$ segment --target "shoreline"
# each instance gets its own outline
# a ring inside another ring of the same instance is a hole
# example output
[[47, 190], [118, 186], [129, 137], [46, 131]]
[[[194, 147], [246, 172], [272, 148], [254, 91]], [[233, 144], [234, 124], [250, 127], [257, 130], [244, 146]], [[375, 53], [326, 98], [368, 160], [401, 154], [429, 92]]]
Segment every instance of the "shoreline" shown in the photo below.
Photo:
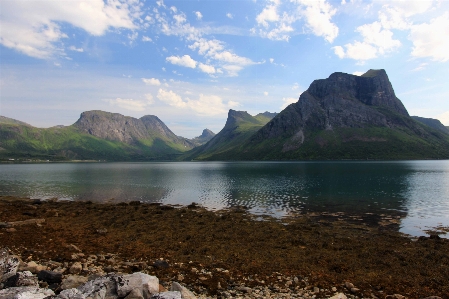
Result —
[[[394, 221], [388, 225], [379, 225], [379, 221], [365, 221], [332, 215], [298, 215], [281, 219], [252, 215], [242, 208], [214, 211], [207, 210], [197, 205], [173, 206], [133, 202], [116, 204], [49, 200], [44, 201], [0, 195], [0, 243], [22, 258], [26, 262], [33, 261], [43, 264], [55, 264], [68, 270], [74, 262], [86, 260], [90, 256], [110, 256], [114, 261], [96, 259], [90, 268], [96, 271], [129, 273], [139, 271], [157, 276], [163, 285], [169, 285], [173, 280], [182, 283], [196, 293], [221, 298], [245, 295], [244, 287], [256, 290], [268, 288], [272, 294], [295, 296], [302, 289], [312, 290], [316, 298], [328, 298], [339, 292], [345, 293], [350, 298], [384, 298], [388, 295], [400, 294], [410, 299], [434, 296], [449, 299], [449, 286], [446, 281], [449, 276], [449, 240], [442, 239], [437, 236], [412, 238], [394, 231]], [[30, 222], [10, 226], [3, 224], [26, 221]], [[349, 290], [346, 283], [351, 283], [358, 291]], [[95, 275], [86, 264], [86, 275]], [[85, 256], [73, 258], [78, 252], [75, 247]], [[158, 268], [157, 263], [165, 265]]]

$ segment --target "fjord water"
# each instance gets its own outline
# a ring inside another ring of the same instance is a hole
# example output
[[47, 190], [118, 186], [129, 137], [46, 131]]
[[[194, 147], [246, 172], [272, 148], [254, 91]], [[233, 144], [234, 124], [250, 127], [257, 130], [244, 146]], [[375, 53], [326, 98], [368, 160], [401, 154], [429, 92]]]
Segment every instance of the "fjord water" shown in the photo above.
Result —
[[360, 214], [369, 213], [382, 214], [399, 213], [404, 216], [401, 223], [402, 231], [414, 235], [423, 235], [421, 229], [442, 225], [449, 226], [449, 161], [383, 161], [293, 162], [164, 162], [142, 163], [59, 163], [37, 164], [8, 164], [0, 165], [0, 195], [10, 195], [44, 199], [54, 197], [67, 200], [88, 200], [100, 202], [138, 201], [185, 205], [196, 202], [210, 209], [219, 209], [238, 205], [248, 207], [252, 213], [282, 216], [292, 211], [302, 212], [340, 212]]

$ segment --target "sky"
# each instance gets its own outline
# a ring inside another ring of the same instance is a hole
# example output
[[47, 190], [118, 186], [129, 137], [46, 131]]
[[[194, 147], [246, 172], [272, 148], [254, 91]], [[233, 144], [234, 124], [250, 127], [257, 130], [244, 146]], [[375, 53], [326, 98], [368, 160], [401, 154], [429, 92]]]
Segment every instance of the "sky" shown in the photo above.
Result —
[[253, 115], [266, 111], [279, 112], [291, 103], [297, 102], [300, 95], [316, 79], [325, 79], [335, 71], [359, 75], [370, 69], [385, 69], [396, 93], [411, 115], [434, 118], [449, 126], [449, 0], [382, 1], [340, 0], [157, 0], [0, 0], [0, 115], [16, 119], [40, 128], [73, 124], [84, 110], [102, 110], [139, 118], [145, 115], [157, 115], [176, 135], [191, 138], [197, 136], [206, 128], [218, 133], [224, 126], [229, 109], [245, 111]]

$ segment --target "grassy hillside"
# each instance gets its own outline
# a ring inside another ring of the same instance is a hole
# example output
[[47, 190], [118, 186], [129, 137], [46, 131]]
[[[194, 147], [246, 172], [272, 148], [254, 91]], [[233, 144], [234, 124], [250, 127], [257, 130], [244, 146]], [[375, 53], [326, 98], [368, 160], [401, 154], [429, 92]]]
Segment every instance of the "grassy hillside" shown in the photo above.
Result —
[[229, 154], [240, 151], [242, 145], [256, 132], [271, 120], [270, 116], [260, 114], [256, 116], [252, 116], [246, 112], [230, 110], [227, 122], [224, 128], [206, 144], [192, 150], [181, 156], [181, 160], [230, 160]]
[[99, 138], [81, 132], [73, 126], [42, 129], [29, 126], [4, 123], [0, 125], [0, 159], [28, 159], [51, 160], [94, 160], [125, 161], [160, 160], [173, 159], [186, 150], [182, 146], [166, 140], [162, 137], [140, 140], [133, 144], [128, 144], [117, 141], [112, 141]]

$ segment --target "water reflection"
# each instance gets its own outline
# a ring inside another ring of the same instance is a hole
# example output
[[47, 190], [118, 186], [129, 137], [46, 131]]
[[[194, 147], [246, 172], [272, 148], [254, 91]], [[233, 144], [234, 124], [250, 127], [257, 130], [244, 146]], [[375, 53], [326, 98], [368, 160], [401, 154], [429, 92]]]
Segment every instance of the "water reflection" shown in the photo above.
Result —
[[413, 227], [429, 225], [434, 226], [440, 222], [444, 225], [449, 225], [449, 161], [369, 162], [346, 161], [348, 162], [208, 162], [162, 163], [42, 164], [0, 165], [0, 195], [15, 195], [36, 198], [46, 198], [55, 197], [72, 200], [113, 201], [125, 201], [138, 200], [148, 202], [160, 202], [168, 204], [188, 204], [198, 202], [209, 208], [218, 209], [233, 206], [247, 206], [253, 213], [283, 215], [291, 211], [310, 212], [388, 213], [391, 211], [408, 213], [402, 224], [403, 232], [417, 234]]

